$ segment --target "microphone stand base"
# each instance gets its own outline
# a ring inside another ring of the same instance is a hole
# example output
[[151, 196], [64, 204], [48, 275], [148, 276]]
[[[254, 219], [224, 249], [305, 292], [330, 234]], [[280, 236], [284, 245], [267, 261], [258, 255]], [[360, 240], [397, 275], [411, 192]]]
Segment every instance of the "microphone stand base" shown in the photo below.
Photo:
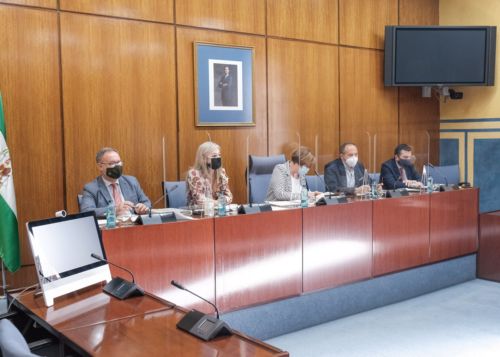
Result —
[[196, 310], [191, 310], [176, 324], [177, 328], [185, 331], [194, 336], [206, 341], [209, 341], [220, 336], [227, 336], [232, 335], [232, 332], [228, 325], [223, 321], [219, 319]]
[[132, 297], [139, 296], [144, 296], [144, 290], [134, 283], [125, 280], [119, 277], [115, 277], [108, 283], [104, 286], [103, 291], [110, 295], [122, 300]]

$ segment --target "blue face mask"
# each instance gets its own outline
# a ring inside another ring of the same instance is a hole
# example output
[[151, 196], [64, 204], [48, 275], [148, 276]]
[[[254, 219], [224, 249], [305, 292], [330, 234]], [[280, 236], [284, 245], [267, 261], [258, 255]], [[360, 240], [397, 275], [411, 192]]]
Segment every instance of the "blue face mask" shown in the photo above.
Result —
[[299, 174], [300, 176], [304, 176], [308, 173], [309, 169], [307, 166], [303, 165], [304, 166], [301, 166], [299, 170]]

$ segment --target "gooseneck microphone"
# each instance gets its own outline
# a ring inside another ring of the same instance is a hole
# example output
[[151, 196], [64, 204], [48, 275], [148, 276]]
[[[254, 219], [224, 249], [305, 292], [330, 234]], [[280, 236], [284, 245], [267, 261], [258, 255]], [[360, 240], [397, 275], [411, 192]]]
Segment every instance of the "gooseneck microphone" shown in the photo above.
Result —
[[174, 280], [172, 280], [171, 283], [171, 285], [175, 286], [177, 288], [188, 292], [209, 304], [214, 307], [216, 314], [217, 319], [219, 319], [219, 312], [217, 306], [208, 300], [204, 298], [190, 290], [186, 288], [182, 285]]
[[91, 253], [91, 257], [98, 260], [114, 266], [127, 272], [131, 275], [132, 279], [132, 283], [135, 283], [135, 279], [133, 273], [129, 270], [123, 267], [109, 261], [98, 255], [94, 253]]
[[327, 184], [326, 185], [326, 180], [323, 178], [321, 176], [315, 168], [314, 171], [315, 175], [321, 179], [322, 180], [325, 187], [325, 191], [329, 193], [328, 196], [329, 197], [331, 197], [332, 193], [331, 193], [329, 188]]
[[106, 263], [112, 265], [129, 273], [132, 278], [132, 282], [127, 281], [119, 277], [115, 277], [108, 283], [104, 286], [103, 291], [121, 300], [127, 299], [127, 298], [135, 296], [144, 296], [144, 290], [135, 284], [134, 276], [131, 271], [123, 267], [113, 263], [94, 253], [91, 253], [91, 257], [95, 259]]
[[[153, 202], [149, 208], [149, 216], [151, 219], [152, 215], [152, 208], [163, 199], [164, 199], [167, 194], [166, 192], [165, 193], [158, 198], [158, 199]], [[177, 184], [174, 188], [167, 192], [171, 192], [175, 190], [177, 188]]]
[[211, 340], [216, 337], [223, 336], [227, 336], [232, 334], [230, 327], [223, 321], [219, 319], [219, 312], [215, 304], [186, 288], [174, 280], [170, 283], [177, 288], [188, 292], [213, 306], [216, 312], [216, 318], [196, 310], [189, 311], [177, 324], [177, 328], [183, 330], [192, 335], [207, 341]]

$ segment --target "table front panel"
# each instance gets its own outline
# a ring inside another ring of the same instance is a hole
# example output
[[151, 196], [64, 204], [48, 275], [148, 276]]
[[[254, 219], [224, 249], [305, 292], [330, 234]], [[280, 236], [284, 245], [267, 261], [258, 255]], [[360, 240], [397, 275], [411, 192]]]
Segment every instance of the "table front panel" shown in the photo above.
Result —
[[251, 305], [263, 303], [291, 296], [300, 294], [302, 290], [302, 209], [293, 209], [286, 211], [280, 211], [221, 218], [215, 219], [216, 282], [217, 304], [222, 311], [227, 311]]
[[308, 208], [303, 211], [303, 262], [304, 266], [303, 279], [303, 290], [308, 292], [320, 289], [329, 288], [355, 281], [370, 278], [372, 270], [372, 201], [358, 201], [352, 203], [337, 205]]
[[428, 263], [429, 259], [429, 194], [406, 197], [385, 199], [373, 201], [373, 276], [390, 273]]

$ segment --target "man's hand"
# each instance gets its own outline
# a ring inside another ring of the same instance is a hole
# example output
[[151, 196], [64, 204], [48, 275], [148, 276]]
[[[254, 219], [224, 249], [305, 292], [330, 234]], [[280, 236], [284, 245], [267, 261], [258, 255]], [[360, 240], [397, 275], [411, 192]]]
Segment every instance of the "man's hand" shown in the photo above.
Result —
[[135, 208], [135, 213], [138, 214], [145, 214], [149, 212], [149, 208], [145, 205], [142, 203], [137, 203], [134, 208]]

